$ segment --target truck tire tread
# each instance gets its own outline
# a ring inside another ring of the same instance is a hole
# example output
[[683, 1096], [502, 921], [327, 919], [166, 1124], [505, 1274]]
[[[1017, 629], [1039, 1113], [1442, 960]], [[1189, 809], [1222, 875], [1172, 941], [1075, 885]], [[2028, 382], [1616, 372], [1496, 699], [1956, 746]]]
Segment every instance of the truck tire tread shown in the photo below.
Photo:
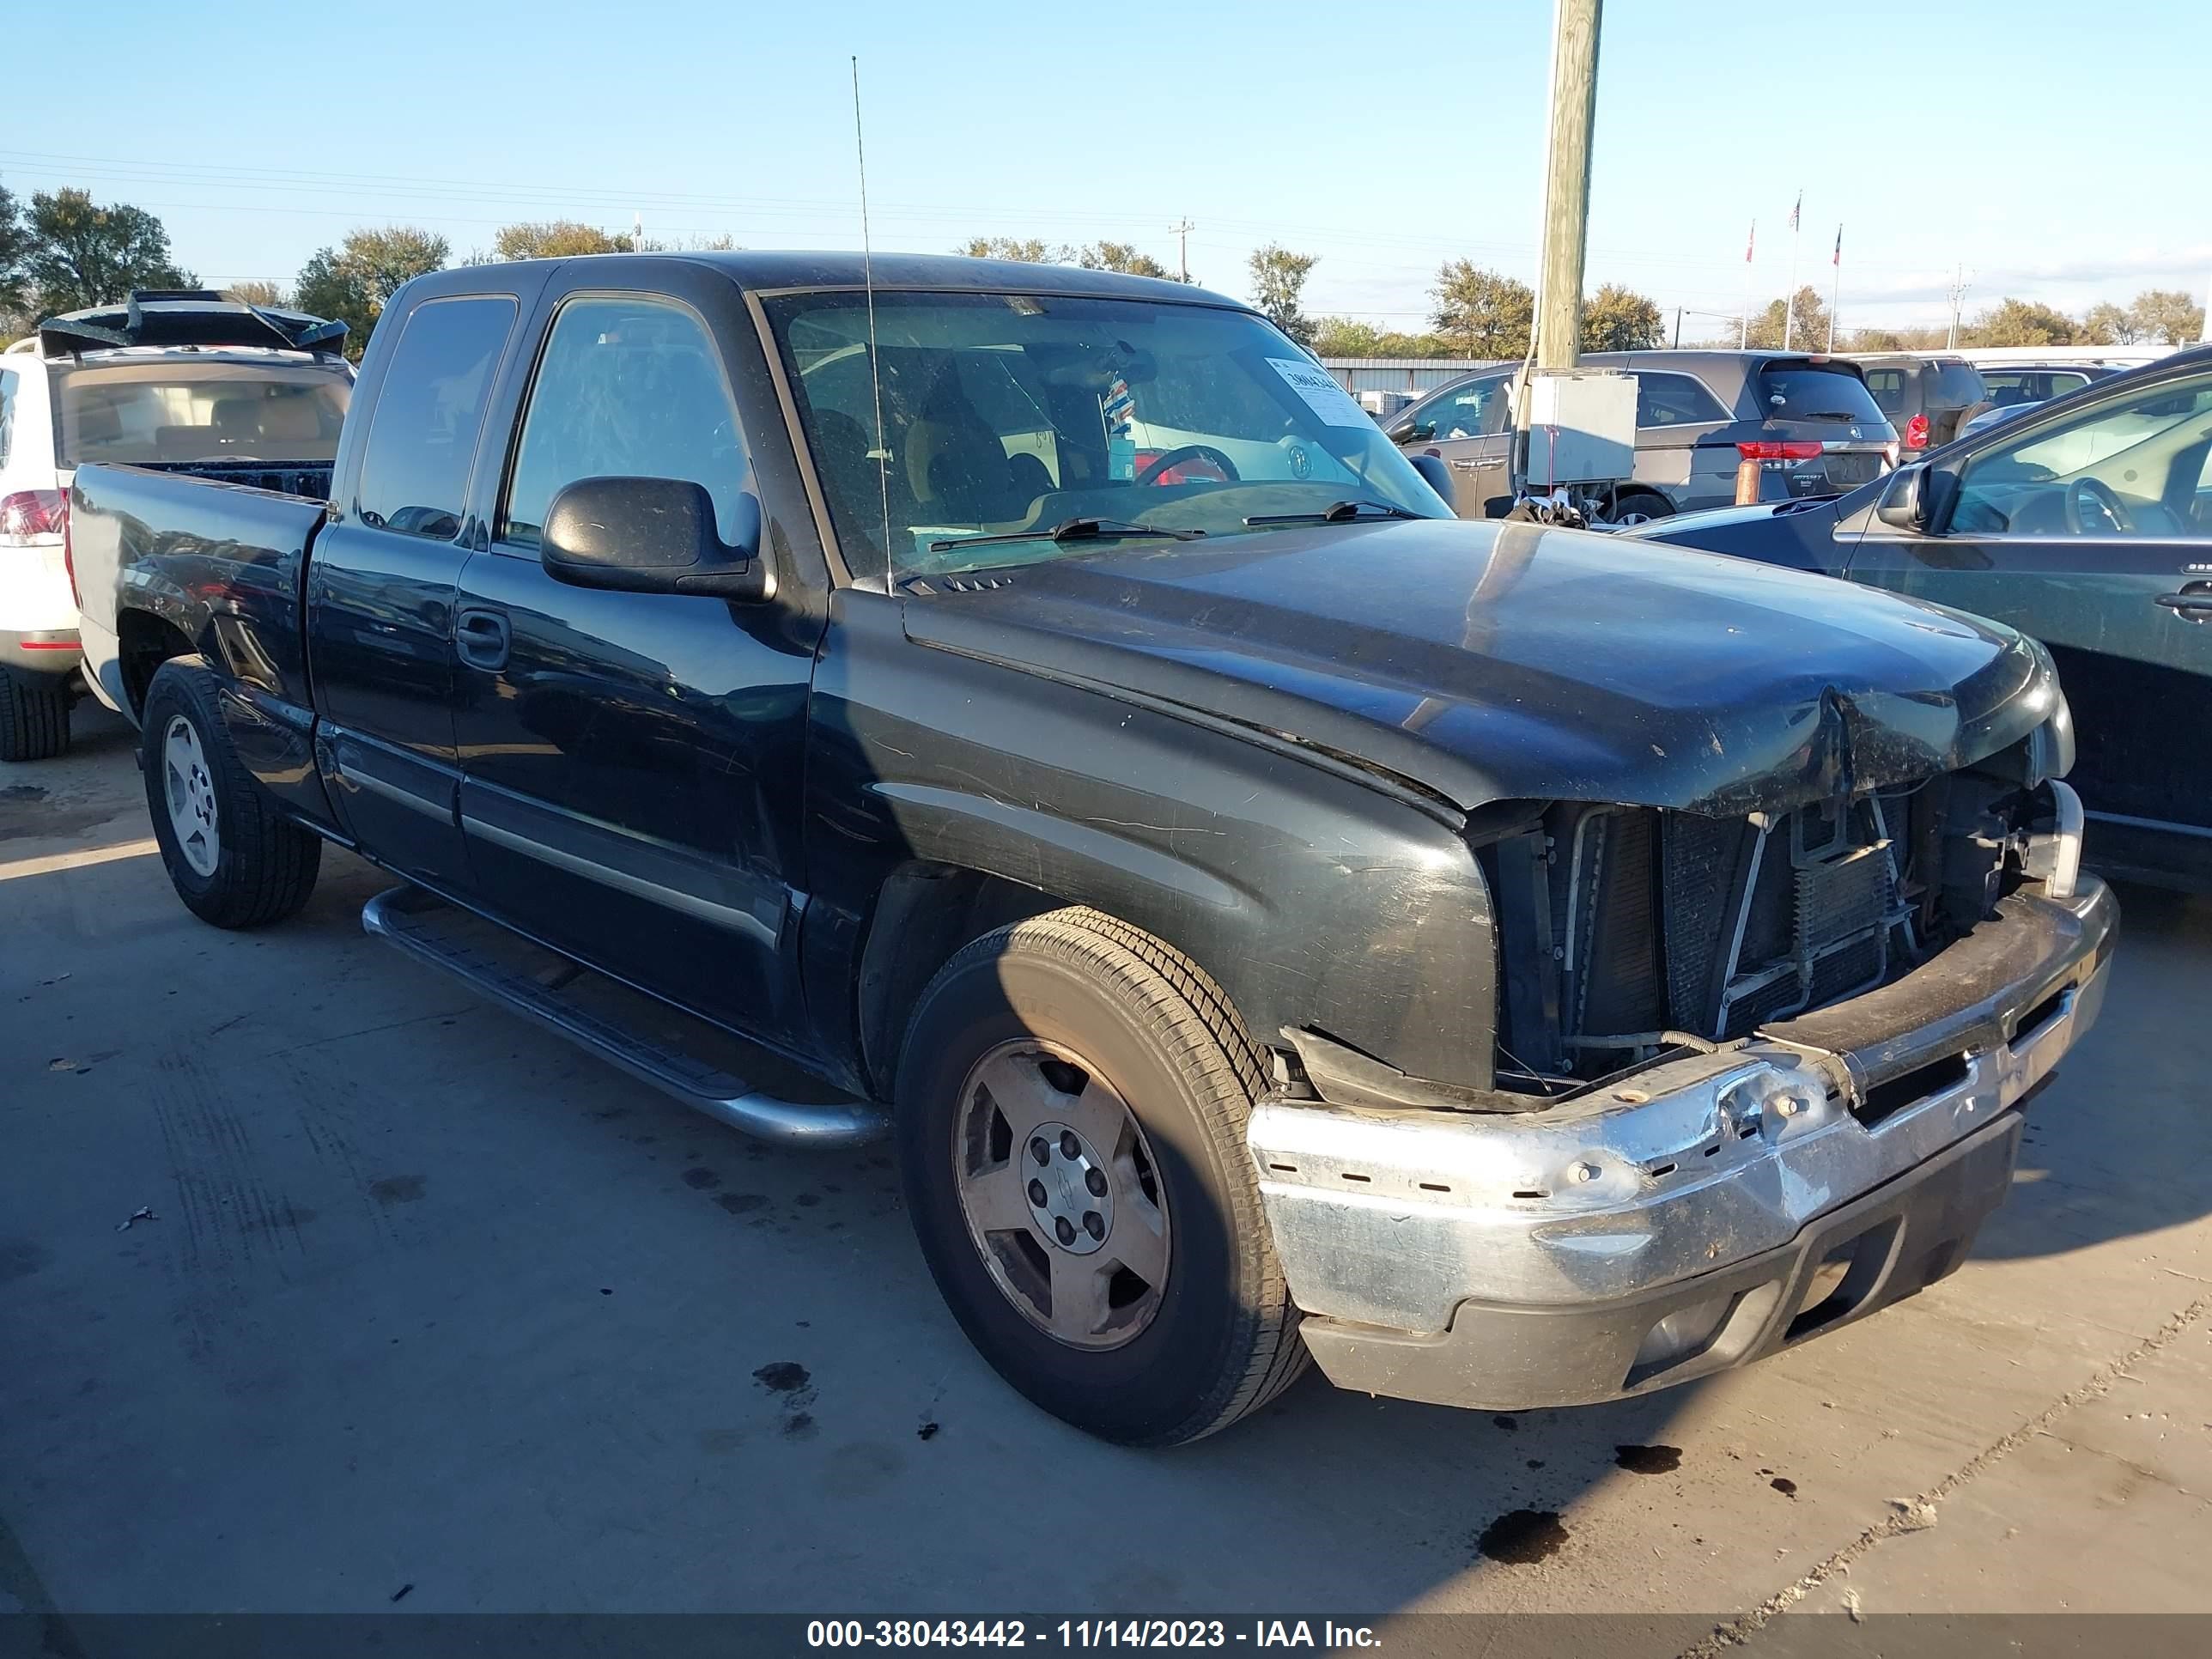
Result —
[[57, 678], [49, 685], [30, 684], [27, 678], [0, 669], [0, 760], [19, 763], [57, 758], [70, 749], [71, 697], [66, 680]]

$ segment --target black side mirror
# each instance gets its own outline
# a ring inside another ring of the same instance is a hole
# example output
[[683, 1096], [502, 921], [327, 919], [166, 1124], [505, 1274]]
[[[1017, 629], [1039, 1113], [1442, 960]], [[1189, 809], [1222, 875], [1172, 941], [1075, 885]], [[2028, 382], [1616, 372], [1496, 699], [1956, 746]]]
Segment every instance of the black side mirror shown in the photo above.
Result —
[[748, 493], [738, 497], [735, 540], [726, 544], [720, 538], [713, 498], [695, 482], [637, 477], [599, 477], [578, 480], [555, 496], [541, 532], [541, 563], [556, 580], [577, 586], [617, 591], [695, 594], [750, 604], [772, 597], [774, 577], [760, 551], [761, 515], [758, 501]]
[[1395, 443], [1401, 444], [1414, 441], [1414, 425], [1411, 420], [1401, 420], [1389, 426], [1386, 430], [1386, 436]]
[[1922, 532], [1927, 528], [1929, 501], [1926, 465], [1915, 463], [1895, 471], [1876, 508], [1876, 517], [1883, 523], [1896, 528]]
[[1449, 466], [1440, 456], [1424, 452], [1407, 457], [1413, 467], [1449, 507], [1455, 504], [1455, 486]]

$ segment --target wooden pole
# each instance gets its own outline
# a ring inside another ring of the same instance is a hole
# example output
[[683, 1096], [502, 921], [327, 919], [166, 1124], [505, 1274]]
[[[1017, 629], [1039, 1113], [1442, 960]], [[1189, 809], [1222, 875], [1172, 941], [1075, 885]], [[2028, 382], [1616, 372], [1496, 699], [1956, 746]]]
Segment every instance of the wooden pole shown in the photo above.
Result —
[[1536, 362], [1543, 369], [1572, 368], [1577, 363], [1582, 317], [1595, 88], [1602, 0], [1557, 0], [1540, 281], [1537, 317]]

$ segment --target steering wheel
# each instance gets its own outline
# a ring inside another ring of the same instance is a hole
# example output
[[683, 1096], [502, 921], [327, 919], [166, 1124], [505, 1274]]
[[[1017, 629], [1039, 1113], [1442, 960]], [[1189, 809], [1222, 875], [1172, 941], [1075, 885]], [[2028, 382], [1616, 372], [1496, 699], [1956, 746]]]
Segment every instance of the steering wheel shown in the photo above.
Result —
[[1241, 477], [1229, 456], [1212, 445], [1189, 444], [1170, 450], [1155, 458], [1133, 480], [1134, 484], [1140, 487], [1156, 485], [1163, 475], [1183, 462], [1196, 459], [1206, 460], [1221, 472], [1225, 481], [1231, 483], [1241, 482]]
[[2074, 534], [2094, 536], [2105, 534], [2128, 535], [2134, 529], [2126, 509], [2115, 492], [2098, 479], [2084, 475], [2071, 481], [2066, 487], [2063, 500], [2069, 530]]

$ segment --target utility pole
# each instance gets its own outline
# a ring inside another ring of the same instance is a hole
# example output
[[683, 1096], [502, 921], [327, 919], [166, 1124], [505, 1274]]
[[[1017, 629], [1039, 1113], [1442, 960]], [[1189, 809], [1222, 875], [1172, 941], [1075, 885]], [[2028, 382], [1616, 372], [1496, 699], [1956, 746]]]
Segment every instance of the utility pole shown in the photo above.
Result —
[[1556, 0], [1547, 166], [1535, 348], [1537, 367], [1547, 369], [1571, 369], [1577, 362], [1581, 328], [1595, 91], [1602, 0]]
[[1947, 338], [1947, 349], [1956, 349], [1962, 302], [1968, 286], [1966, 270], [1961, 262], [1954, 267], [1954, 280], [1950, 287], [1951, 316]]
[[1683, 307], [1677, 306], [1672, 343], [1674, 349], [1679, 349], [1680, 346], [1683, 317]]
[[1186, 216], [1168, 228], [1170, 233], [1178, 235], [1178, 279], [1187, 284], [1189, 281], [1187, 252], [1187, 236], [1194, 226]]

